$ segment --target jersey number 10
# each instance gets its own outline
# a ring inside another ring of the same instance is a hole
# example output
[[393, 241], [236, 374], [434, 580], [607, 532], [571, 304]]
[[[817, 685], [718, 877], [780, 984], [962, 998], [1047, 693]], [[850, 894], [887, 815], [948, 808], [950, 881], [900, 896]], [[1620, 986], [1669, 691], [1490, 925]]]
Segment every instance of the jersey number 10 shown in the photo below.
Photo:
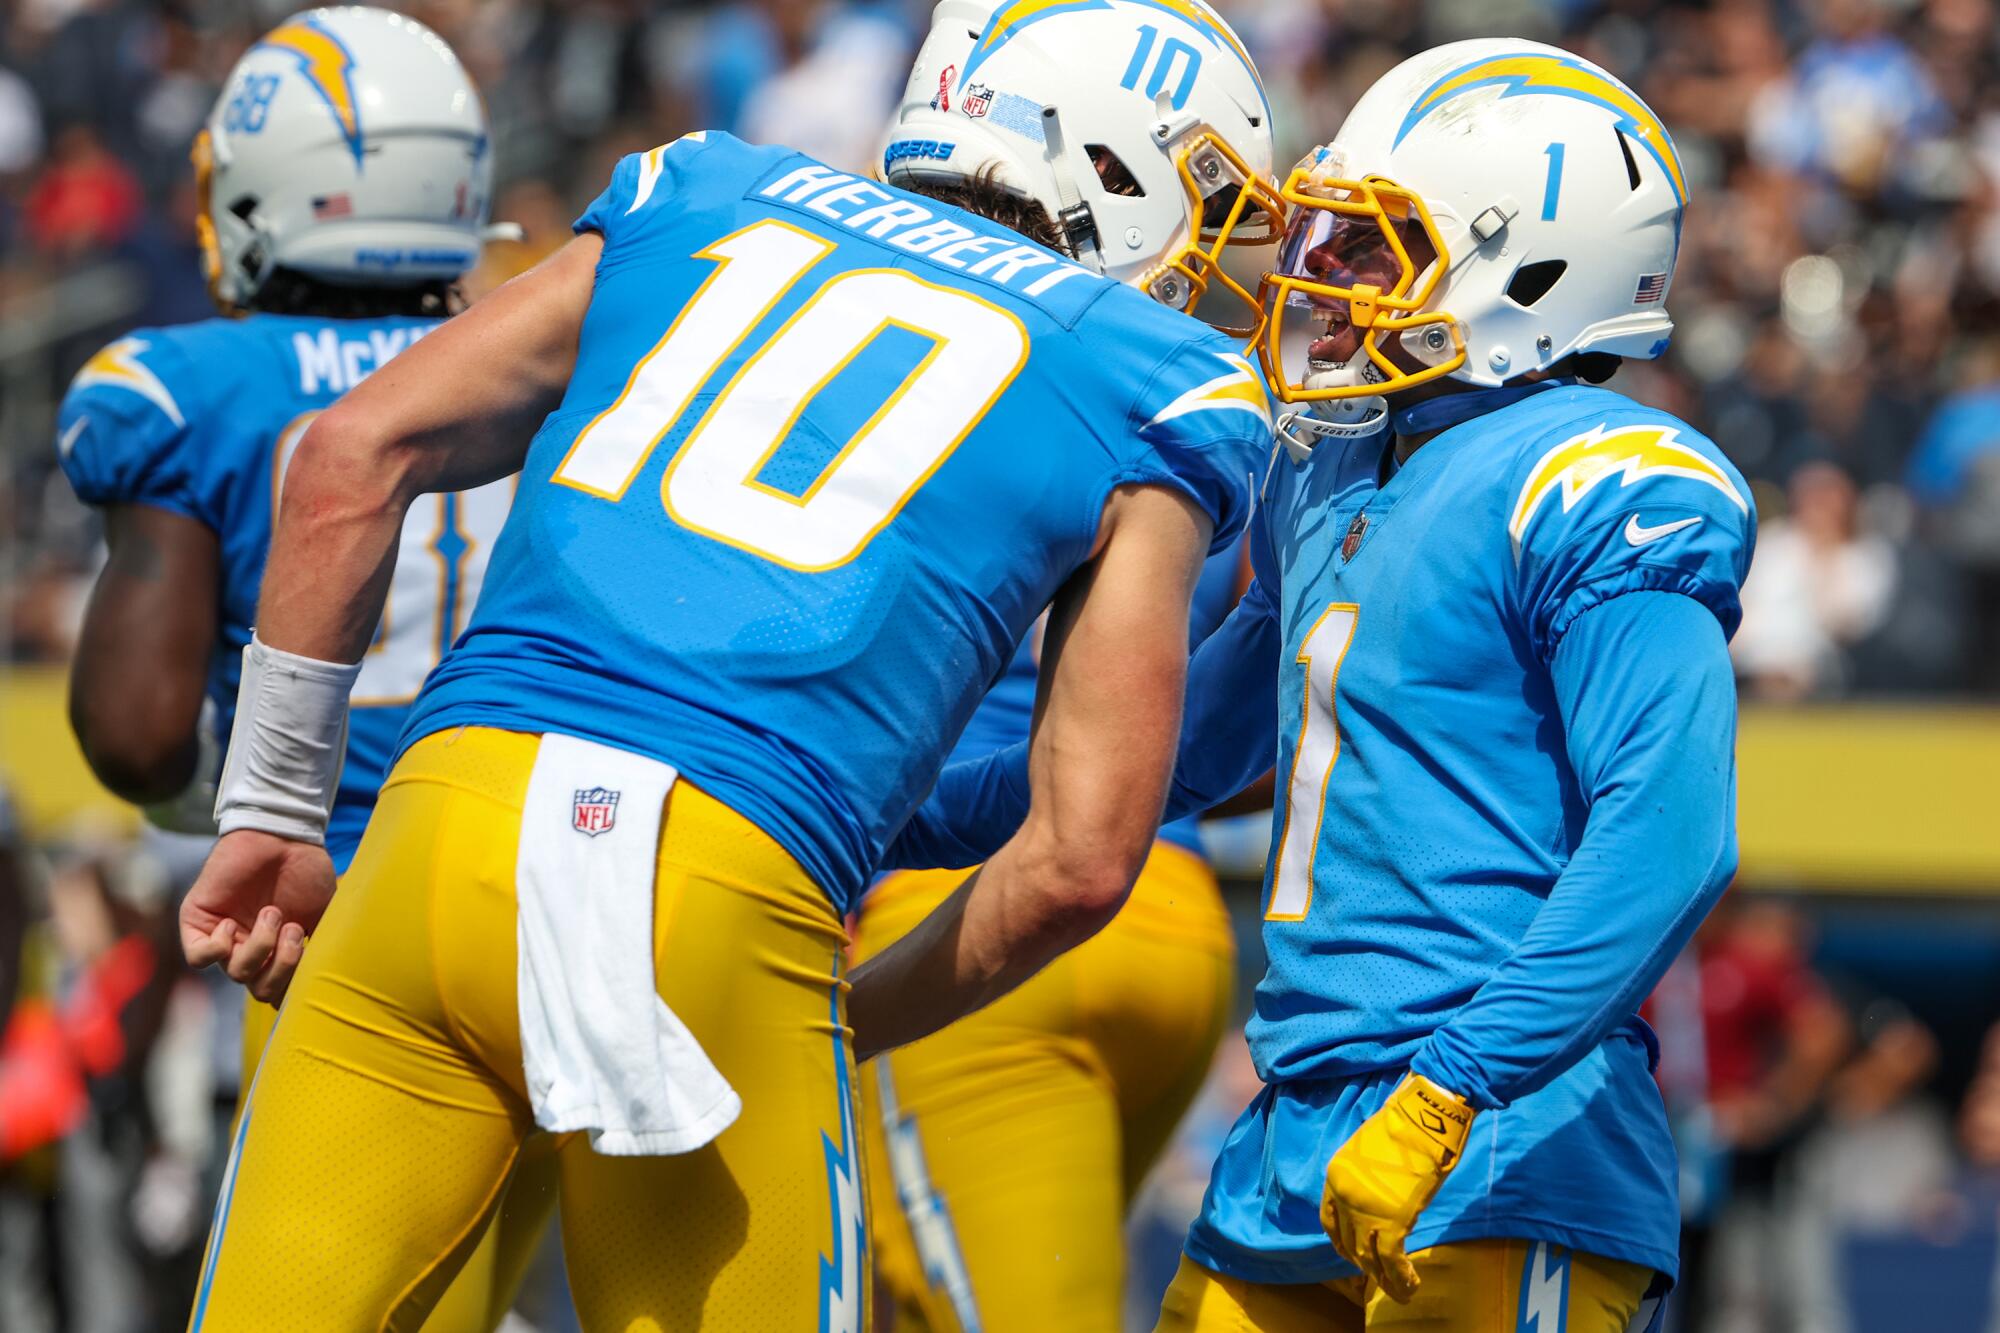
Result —
[[[662, 502], [677, 524], [780, 564], [809, 573], [851, 561], [943, 463], [996, 401], [1026, 361], [1030, 340], [1018, 317], [981, 298], [891, 268], [842, 271], [824, 282], [738, 366], [682, 442], [661, 483]], [[807, 271], [836, 248], [835, 243], [784, 222], [765, 220], [726, 236], [694, 255], [717, 265], [630, 374], [619, 396], [581, 431], [552, 479], [605, 499], [620, 500], [661, 439], [672, 430], [705, 385]], [[760, 481], [760, 474], [815, 402], [882, 333], [900, 328], [931, 342], [928, 350], [802, 492], [794, 494]]]

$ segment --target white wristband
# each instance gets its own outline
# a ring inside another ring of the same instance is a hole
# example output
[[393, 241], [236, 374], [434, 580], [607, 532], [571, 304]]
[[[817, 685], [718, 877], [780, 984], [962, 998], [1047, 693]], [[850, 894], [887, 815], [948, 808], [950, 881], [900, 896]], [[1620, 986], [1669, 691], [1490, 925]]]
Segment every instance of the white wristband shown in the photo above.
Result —
[[243, 653], [243, 669], [230, 747], [222, 772], [215, 809], [218, 830], [224, 834], [241, 829], [255, 829], [298, 841], [322, 844], [344, 755], [349, 696], [361, 666], [325, 662], [274, 649], [254, 636]]

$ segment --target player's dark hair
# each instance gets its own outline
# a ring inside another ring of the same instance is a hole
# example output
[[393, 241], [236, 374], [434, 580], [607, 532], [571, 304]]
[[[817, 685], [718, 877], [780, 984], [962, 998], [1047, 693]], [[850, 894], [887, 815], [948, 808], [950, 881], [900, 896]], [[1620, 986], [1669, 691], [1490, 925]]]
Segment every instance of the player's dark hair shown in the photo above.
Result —
[[1061, 229], [1041, 204], [999, 183], [996, 168], [990, 166], [969, 177], [921, 177], [904, 185], [910, 191], [980, 216], [1017, 232], [1031, 240], [1065, 255], [1073, 255]]
[[247, 303], [247, 309], [262, 313], [344, 319], [360, 319], [393, 316], [446, 318], [463, 305], [455, 282], [444, 279], [394, 286], [360, 286], [331, 283], [290, 268], [276, 268]]

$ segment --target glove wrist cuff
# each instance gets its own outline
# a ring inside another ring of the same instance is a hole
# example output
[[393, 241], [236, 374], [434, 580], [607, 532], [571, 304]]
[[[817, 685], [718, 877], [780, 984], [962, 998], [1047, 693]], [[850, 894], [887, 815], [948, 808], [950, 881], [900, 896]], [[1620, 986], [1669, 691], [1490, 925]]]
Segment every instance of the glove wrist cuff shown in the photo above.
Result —
[[1476, 1109], [1465, 1099], [1435, 1083], [1423, 1075], [1411, 1073], [1397, 1089], [1392, 1102], [1404, 1120], [1436, 1148], [1445, 1164], [1454, 1162], [1462, 1153]]

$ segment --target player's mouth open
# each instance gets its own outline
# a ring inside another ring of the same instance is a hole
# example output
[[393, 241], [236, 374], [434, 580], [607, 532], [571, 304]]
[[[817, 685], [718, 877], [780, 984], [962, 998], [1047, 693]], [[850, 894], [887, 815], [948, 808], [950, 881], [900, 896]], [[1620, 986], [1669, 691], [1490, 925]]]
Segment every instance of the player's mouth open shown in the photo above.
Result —
[[1343, 314], [1322, 311], [1316, 312], [1320, 317], [1323, 331], [1307, 344], [1306, 354], [1310, 370], [1315, 373], [1336, 369], [1350, 362], [1360, 349], [1361, 336]]

